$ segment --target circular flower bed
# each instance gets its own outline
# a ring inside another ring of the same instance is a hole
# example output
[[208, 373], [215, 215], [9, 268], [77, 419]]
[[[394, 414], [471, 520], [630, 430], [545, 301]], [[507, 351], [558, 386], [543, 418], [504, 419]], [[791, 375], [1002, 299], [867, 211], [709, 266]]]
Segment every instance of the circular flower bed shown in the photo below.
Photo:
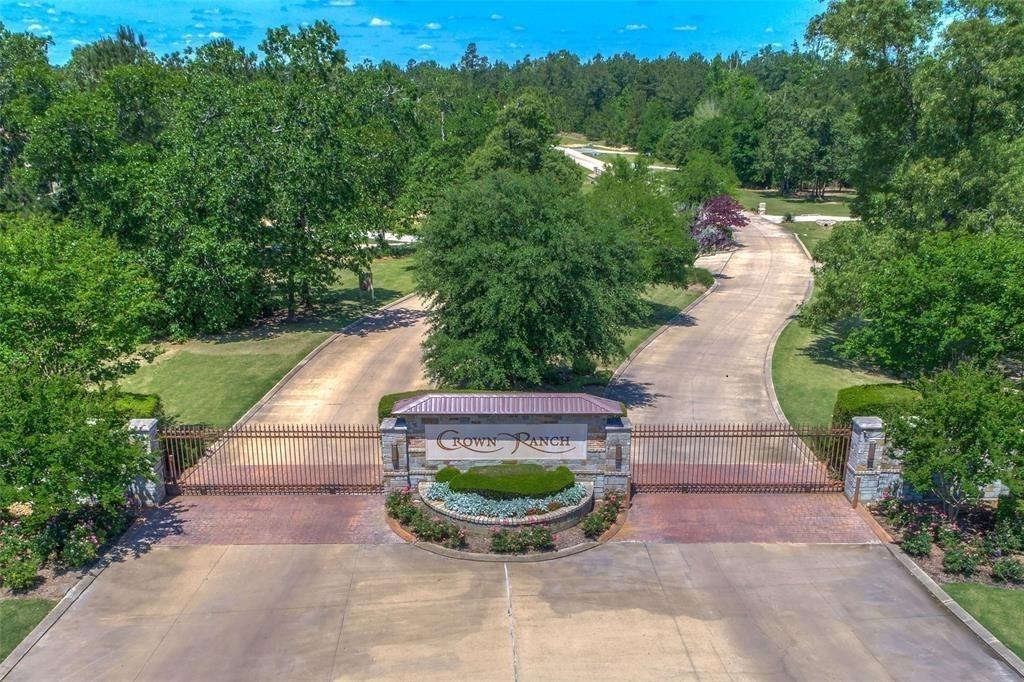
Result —
[[[607, 492], [599, 505], [595, 505], [591, 482], [582, 484], [589, 493], [576, 507], [563, 508], [544, 515], [495, 519], [480, 517], [476, 522], [463, 522], [437, 510], [442, 502], [425, 500], [424, 495], [433, 483], [425, 482], [419, 485], [419, 496], [412, 488], [389, 494], [386, 505], [388, 516], [401, 526], [399, 534], [409, 540], [411, 535], [423, 547], [441, 546], [441, 553], [458, 558], [467, 557], [474, 554], [519, 555], [528, 561], [531, 555], [539, 559], [546, 554], [571, 554], [594, 546], [615, 524], [624, 508], [625, 499], [621, 493]], [[569, 513], [573, 517], [565, 523], [545, 523], [543, 519], [559, 513]]]
[[561, 492], [537, 498], [491, 499], [475, 493], [460, 493], [452, 491], [445, 483], [421, 482], [417, 490], [420, 498], [431, 510], [465, 528], [483, 528], [491, 526], [524, 526], [534, 524], [545, 524], [553, 530], [559, 530], [577, 524], [593, 506], [593, 483], [574, 484]]

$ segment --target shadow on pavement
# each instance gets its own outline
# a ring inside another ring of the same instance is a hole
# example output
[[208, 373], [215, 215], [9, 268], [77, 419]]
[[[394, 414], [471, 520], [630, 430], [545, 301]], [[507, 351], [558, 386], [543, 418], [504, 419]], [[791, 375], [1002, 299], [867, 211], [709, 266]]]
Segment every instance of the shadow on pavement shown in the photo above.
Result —
[[648, 384], [621, 378], [609, 385], [605, 393], [606, 397], [623, 402], [627, 408], [650, 406], [654, 405], [659, 396], [651, 392]]
[[402, 308], [394, 308], [381, 311], [370, 316], [354, 328], [339, 333], [348, 336], [365, 336], [372, 333], [411, 327], [427, 317], [427, 311]]

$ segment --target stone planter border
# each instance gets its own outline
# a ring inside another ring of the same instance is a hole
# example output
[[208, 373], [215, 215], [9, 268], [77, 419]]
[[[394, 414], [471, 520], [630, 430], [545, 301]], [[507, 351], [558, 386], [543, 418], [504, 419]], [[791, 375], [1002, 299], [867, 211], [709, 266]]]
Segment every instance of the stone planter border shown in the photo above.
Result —
[[577, 525], [594, 507], [594, 482], [583, 481], [579, 482], [587, 489], [587, 496], [577, 505], [566, 507], [541, 515], [516, 518], [500, 518], [481, 516], [473, 516], [448, 510], [439, 502], [427, 499], [426, 492], [433, 483], [424, 481], [418, 484], [417, 491], [424, 505], [433, 511], [448, 518], [461, 527], [469, 529], [484, 529], [496, 526], [513, 528], [536, 524], [544, 524], [555, 532]]

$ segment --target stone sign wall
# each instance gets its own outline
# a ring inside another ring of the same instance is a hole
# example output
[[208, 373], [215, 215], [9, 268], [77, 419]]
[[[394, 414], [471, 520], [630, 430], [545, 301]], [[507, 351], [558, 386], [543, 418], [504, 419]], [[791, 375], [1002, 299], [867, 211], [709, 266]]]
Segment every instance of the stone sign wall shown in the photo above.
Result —
[[464, 471], [471, 467], [508, 461], [536, 462], [546, 467], [567, 466], [576, 476], [577, 480], [593, 482], [598, 497], [608, 490], [625, 491], [629, 482], [631, 427], [628, 418], [581, 415], [504, 415], [430, 416], [409, 415], [384, 419], [381, 424], [384, 489], [395, 490], [433, 480], [436, 472], [449, 465]]

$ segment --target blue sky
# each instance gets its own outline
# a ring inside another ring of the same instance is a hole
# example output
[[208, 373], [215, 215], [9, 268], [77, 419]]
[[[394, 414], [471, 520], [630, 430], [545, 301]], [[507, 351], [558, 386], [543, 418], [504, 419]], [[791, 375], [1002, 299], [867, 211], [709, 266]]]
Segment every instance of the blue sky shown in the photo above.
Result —
[[336, 26], [351, 61], [391, 59], [403, 65], [408, 59], [433, 60], [446, 64], [457, 60], [468, 42], [476, 42], [482, 55], [511, 62], [527, 54], [537, 56], [564, 48], [588, 58], [598, 52], [609, 55], [626, 50], [647, 58], [674, 52], [686, 55], [696, 51], [709, 55], [737, 50], [751, 54], [767, 43], [788, 48], [793, 40], [801, 40], [807, 20], [823, 8], [819, 0], [638, 0], [626, 1], [542, 0], [428, 2], [424, 0], [172, 0], [0, 0], [0, 19], [9, 29], [49, 36], [55, 41], [50, 53], [55, 63], [65, 62], [74, 46], [112, 33], [120, 23], [130, 25], [145, 36], [151, 48], [161, 54], [224, 36], [255, 51], [267, 27], [287, 24], [294, 27], [323, 18]]

